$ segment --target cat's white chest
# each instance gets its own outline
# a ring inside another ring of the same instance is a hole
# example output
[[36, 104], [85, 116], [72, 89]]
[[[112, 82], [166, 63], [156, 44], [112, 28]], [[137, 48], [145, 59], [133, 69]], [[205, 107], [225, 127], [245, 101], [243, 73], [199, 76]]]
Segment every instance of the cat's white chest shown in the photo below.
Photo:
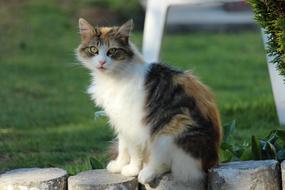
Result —
[[110, 122], [117, 132], [129, 139], [134, 140], [143, 133], [145, 133], [146, 127], [143, 126], [144, 108], [145, 91], [144, 90], [144, 78], [140, 76], [126, 80], [101, 79], [96, 79], [95, 83], [95, 87], [91, 85], [89, 91], [98, 106], [103, 107], [110, 119]]

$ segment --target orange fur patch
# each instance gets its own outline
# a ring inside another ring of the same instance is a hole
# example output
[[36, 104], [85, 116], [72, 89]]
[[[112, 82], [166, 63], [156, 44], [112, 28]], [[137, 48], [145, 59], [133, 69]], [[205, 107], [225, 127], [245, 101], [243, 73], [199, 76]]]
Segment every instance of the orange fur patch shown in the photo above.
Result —
[[217, 134], [217, 138], [221, 143], [222, 134], [222, 130], [221, 126], [220, 115], [214, 100], [214, 97], [210, 90], [194, 76], [189, 72], [185, 72], [184, 74], [175, 76], [174, 79], [179, 85], [183, 86], [184, 89], [187, 94], [197, 100], [197, 105], [201, 111], [204, 117], [209, 118], [213, 123]]
[[187, 113], [189, 111], [186, 111], [185, 110], [185, 114], [178, 114], [172, 118], [172, 119], [159, 133], [159, 135], [171, 135], [176, 136], [182, 133], [186, 128], [187, 127], [192, 126], [195, 124], [191, 117], [189, 115], [191, 114]]
[[99, 28], [100, 30], [100, 35], [101, 33], [100, 37], [104, 40], [102, 41], [108, 42], [110, 38], [110, 34], [109, 34], [112, 29], [111, 27], [101, 27]]

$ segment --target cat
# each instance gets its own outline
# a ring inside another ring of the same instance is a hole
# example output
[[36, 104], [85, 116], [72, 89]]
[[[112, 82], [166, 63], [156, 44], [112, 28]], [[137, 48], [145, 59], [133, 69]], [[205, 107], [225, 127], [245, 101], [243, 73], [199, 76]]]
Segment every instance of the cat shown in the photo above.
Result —
[[106, 169], [113, 173], [120, 173], [125, 176], [137, 176], [140, 183], [145, 184], [149, 183], [155, 178], [166, 172], [170, 171], [176, 180], [186, 182], [190, 180], [196, 180], [203, 179], [208, 169], [217, 164], [219, 159], [218, 150], [221, 139], [221, 127], [219, 113], [212, 94], [207, 87], [203, 84], [189, 71], [180, 71], [159, 63], [146, 63], [137, 49], [129, 39], [133, 26], [134, 21], [130, 20], [118, 27], [94, 27], [85, 20], [80, 17], [79, 24], [81, 43], [76, 51], [77, 58], [83, 65], [91, 71], [92, 81], [88, 91], [96, 105], [103, 108], [110, 120], [110, 124], [114, 129], [118, 138], [118, 154], [116, 159], [109, 162]]

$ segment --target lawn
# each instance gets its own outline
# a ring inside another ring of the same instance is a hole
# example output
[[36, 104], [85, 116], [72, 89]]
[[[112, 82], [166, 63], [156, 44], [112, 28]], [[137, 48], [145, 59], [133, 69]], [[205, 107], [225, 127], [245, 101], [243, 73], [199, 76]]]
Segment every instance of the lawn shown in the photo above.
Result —
[[[22, 4], [15, 3], [5, 7], [0, 6], [0, 44], [0, 88], [0, 172], [9, 169], [20, 167], [45, 167], [52, 166], [65, 168], [71, 174], [90, 168], [89, 158], [94, 157], [104, 160], [107, 147], [113, 137], [112, 130], [108, 127], [105, 119], [94, 119], [94, 113], [96, 109], [85, 92], [90, 80], [89, 72], [82, 68], [75, 58], [74, 51], [80, 40], [78, 35], [77, 20], [78, 16], [74, 12], [76, 7], [67, 9], [52, 1], [28, 1]], [[218, 33], [169, 34], [165, 36], [162, 49], [162, 61], [182, 69], [190, 69], [205, 83], [212, 89], [216, 96], [223, 123], [227, 123], [233, 120], [237, 121], [236, 141], [241, 142], [248, 141], [252, 134], [261, 137], [278, 126], [277, 118], [272, 95], [263, 46], [259, 32], [242, 32], [229, 34]], [[135, 32], [131, 39], [141, 48], [142, 32]], [[18, 14], [10, 14], [14, 11]]]

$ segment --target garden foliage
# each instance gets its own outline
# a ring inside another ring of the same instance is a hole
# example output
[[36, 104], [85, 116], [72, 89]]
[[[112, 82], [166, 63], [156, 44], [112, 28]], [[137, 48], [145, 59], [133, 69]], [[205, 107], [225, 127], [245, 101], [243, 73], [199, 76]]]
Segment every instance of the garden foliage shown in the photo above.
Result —
[[224, 125], [224, 136], [223, 141], [221, 145], [220, 152], [220, 158], [221, 162], [237, 161], [244, 160], [260, 160], [273, 159], [277, 160], [281, 162], [281, 161], [285, 160], [285, 129], [275, 129], [269, 132], [267, 136], [263, 138], [259, 138], [252, 136], [250, 141], [245, 142], [241, 144], [234, 141], [233, 136], [235, 132], [236, 126], [236, 121], [231, 122], [231, 123]]
[[285, 0], [246, 0], [252, 7], [255, 14], [255, 19], [258, 21], [262, 28], [264, 28], [266, 33], [269, 34], [269, 40], [267, 50], [268, 54], [274, 57], [274, 59], [272, 62], [276, 64], [277, 68], [280, 72], [281, 75], [285, 76]]

